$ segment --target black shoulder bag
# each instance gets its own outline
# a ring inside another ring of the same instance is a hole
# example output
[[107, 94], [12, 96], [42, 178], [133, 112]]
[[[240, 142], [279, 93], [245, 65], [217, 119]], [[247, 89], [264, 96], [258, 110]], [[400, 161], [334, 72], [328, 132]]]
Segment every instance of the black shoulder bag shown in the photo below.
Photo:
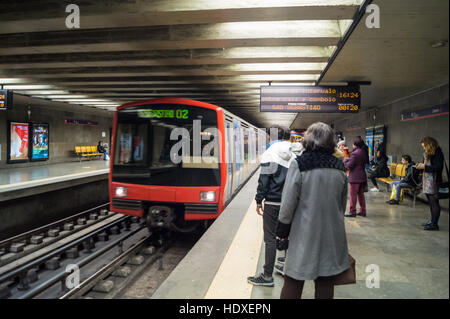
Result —
[[449, 197], [449, 185], [448, 178], [449, 174], [447, 165], [444, 157], [444, 164], [446, 169], [447, 177], [447, 181], [445, 182], [441, 182], [438, 186], [438, 199], [448, 199]]

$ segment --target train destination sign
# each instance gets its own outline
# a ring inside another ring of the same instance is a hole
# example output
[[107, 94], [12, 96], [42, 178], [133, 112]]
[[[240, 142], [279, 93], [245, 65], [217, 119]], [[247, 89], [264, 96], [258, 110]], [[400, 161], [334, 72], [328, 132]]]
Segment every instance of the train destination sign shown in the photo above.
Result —
[[311, 113], [357, 113], [360, 108], [360, 93], [358, 84], [350, 86], [260, 86], [260, 112], [287, 112], [294, 113], [298, 112]]

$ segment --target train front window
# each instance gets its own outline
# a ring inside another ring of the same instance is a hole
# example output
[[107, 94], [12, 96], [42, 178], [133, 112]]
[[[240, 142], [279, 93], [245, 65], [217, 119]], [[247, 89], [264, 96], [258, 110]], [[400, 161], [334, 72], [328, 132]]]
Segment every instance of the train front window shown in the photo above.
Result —
[[[124, 109], [119, 111], [116, 131], [114, 163], [112, 176], [113, 181], [149, 185], [172, 186], [220, 186], [218, 139], [211, 132], [217, 131], [217, 113], [213, 110], [183, 105], [147, 105]], [[211, 156], [207, 161], [195, 155]], [[199, 149], [203, 152], [199, 154], [194, 151]]]

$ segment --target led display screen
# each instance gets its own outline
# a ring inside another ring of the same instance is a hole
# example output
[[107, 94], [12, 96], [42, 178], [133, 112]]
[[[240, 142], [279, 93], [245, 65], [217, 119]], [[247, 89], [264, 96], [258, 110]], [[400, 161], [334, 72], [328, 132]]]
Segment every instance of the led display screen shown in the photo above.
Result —
[[261, 112], [285, 112], [296, 113], [300, 112], [309, 113], [355, 113], [359, 111], [360, 107], [360, 94], [358, 86], [331, 86], [327, 87], [321, 86], [260, 86], [260, 108]]

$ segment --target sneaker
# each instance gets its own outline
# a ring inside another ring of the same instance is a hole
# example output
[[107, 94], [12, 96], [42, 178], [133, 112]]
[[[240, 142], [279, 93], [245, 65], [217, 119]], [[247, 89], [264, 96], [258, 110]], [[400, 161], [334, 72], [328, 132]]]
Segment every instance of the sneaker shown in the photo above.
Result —
[[423, 227], [431, 225], [433, 223], [430, 221], [428, 221], [422, 224], [422, 226], [425, 226]]
[[280, 263], [283, 264], [285, 263], [285, 258], [287, 257], [280, 257], [276, 260]]
[[356, 214], [355, 214], [347, 213], [349, 214], [345, 214], [344, 217], [356, 217]]
[[252, 277], [248, 277], [247, 280], [250, 283], [256, 286], [264, 286], [273, 287], [274, 285], [273, 277], [271, 277], [268, 279], [267, 280], [262, 272], [259, 276]]
[[372, 192], [380, 192], [380, 190], [378, 188], [374, 187], [369, 190]]
[[275, 265], [274, 268], [275, 272], [281, 274], [283, 276], [285, 275], [284, 268], [284, 266], [280, 265]]

